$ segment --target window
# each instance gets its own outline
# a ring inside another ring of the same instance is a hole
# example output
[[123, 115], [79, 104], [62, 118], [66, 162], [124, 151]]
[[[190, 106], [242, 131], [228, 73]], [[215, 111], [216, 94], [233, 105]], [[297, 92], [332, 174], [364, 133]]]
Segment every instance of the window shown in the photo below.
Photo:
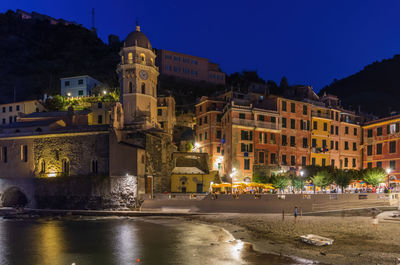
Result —
[[333, 150], [334, 148], [334, 141], [331, 141], [330, 149]]
[[245, 170], [249, 170], [250, 168], [250, 159], [244, 159], [244, 168]]
[[306, 157], [304, 156], [302, 156], [302, 166], [306, 166]]
[[282, 117], [282, 128], [286, 128], [287, 127], [286, 124], [286, 118]]
[[276, 121], [276, 117], [270, 117], [270, 119], [271, 123], [275, 123]]
[[166, 54], [165, 57], [167, 59], [172, 59], [172, 56], [168, 54]]
[[209, 133], [205, 132], [204, 137], [205, 140], [209, 139], [208, 138], [208, 134]]
[[5, 113], [6, 111], [6, 107], [2, 107], [2, 112]]
[[344, 148], [345, 150], [349, 150], [349, 146], [347, 141], [345, 141], [344, 144], [345, 144]]
[[322, 166], [326, 166], [326, 159], [324, 158], [322, 158], [321, 163], [322, 161]]
[[79, 90], [78, 93], [79, 96], [82, 96], [83, 94], [83, 90]]
[[372, 162], [368, 162], [367, 164], [367, 168], [372, 168]]
[[368, 145], [367, 148], [367, 156], [371, 156], [372, 154], [372, 145]]
[[6, 124], [6, 119], [4, 117], [2, 120], [2, 124]]
[[308, 146], [308, 142], [307, 138], [303, 138], [303, 148], [307, 148]]
[[291, 158], [291, 165], [294, 166], [296, 165], [295, 156], [292, 155]]
[[[91, 161], [91, 172], [93, 173], [97, 173], [98, 171], [98, 161], [95, 159]], [[142, 159], [143, 161], [143, 156]]]
[[307, 115], [308, 113], [308, 109], [306, 105], [303, 105], [303, 115]]
[[314, 165], [316, 165], [316, 158], [314, 156], [312, 159], [312, 165], [316, 166]]
[[291, 103], [291, 112], [294, 113], [295, 113], [295, 103]]
[[327, 148], [327, 143], [325, 139], [323, 140], [322, 141], [322, 146], [323, 148]]
[[335, 160], [333, 158], [331, 161], [331, 166], [334, 167], [335, 167]]
[[316, 147], [317, 146], [316, 139], [312, 139], [312, 147]]
[[199, 118], [199, 125], [202, 125], [202, 118]]
[[352, 160], [352, 167], [355, 168], [356, 166], [356, 160], [354, 157]]
[[239, 119], [245, 119], [245, 114], [243, 113], [239, 113]]
[[283, 165], [287, 165], [286, 155], [282, 155], [282, 163]]
[[377, 130], [377, 136], [381, 136], [382, 134], [382, 127], [378, 127]]
[[13, 111], [13, 107], [11, 106], [9, 106], [9, 112], [12, 112]]
[[264, 115], [258, 115], [260, 121], [264, 121], [264, 117], [265, 119]]
[[78, 81], [78, 85], [82, 85], [83, 83], [83, 79], [79, 79]]
[[144, 63], [145, 61], [145, 55], [144, 54], [140, 54], [141, 62]]
[[282, 146], [286, 146], [287, 144], [287, 136], [286, 135], [282, 135]]
[[21, 145], [21, 161], [26, 162], [28, 161], [27, 155], [28, 157], [28, 152], [27, 145]]
[[295, 136], [290, 136], [290, 146], [295, 147], [296, 145]]
[[397, 161], [393, 160], [391, 161], [390, 162], [390, 169], [395, 170], [396, 168], [396, 162]]
[[46, 170], [45, 160], [42, 159], [40, 162], [40, 169], [39, 173], [42, 174], [43, 174], [47, 171]]
[[252, 140], [252, 132], [250, 132], [250, 136], [248, 131], [241, 130], [241, 140]]
[[270, 156], [270, 163], [272, 164], [276, 164], [276, 154], [275, 153], [271, 153]]
[[295, 119], [291, 119], [291, 129], [295, 129]]
[[264, 163], [264, 157], [265, 153], [262, 151], [260, 151], [259, 154], [259, 163], [262, 164]]
[[349, 127], [346, 126], [345, 129], [345, 134], [349, 134]]
[[335, 114], [336, 120], [337, 122], [339, 120], [339, 116], [337, 111]]
[[164, 128], [164, 122], [158, 122], [160, 123], [160, 127], [163, 128]]
[[158, 109], [157, 111], [157, 115], [160, 116], [162, 116], [162, 109]]
[[199, 141], [202, 141], [202, 133], [200, 133], [199, 136]]
[[[269, 134], [265, 133], [264, 134], [264, 144], [267, 144], [267, 137], [268, 139], [267, 135]], [[271, 136], [273, 135], [272, 133]], [[272, 140], [272, 137], [271, 138]]]
[[131, 64], [133, 63], [133, 54], [132, 53], [128, 53], [128, 63]]
[[141, 92], [142, 94], [146, 94], [146, 88], [145, 83], [142, 83], [141, 86]]
[[217, 146], [217, 153], [220, 153], [221, 149], [221, 147], [219, 146]]
[[335, 134], [338, 135], [339, 135], [339, 130], [338, 126], [335, 126]]
[[174, 61], [180, 61], [180, 57], [178, 56], [174, 56], [173, 59], [174, 57]]
[[335, 126], [331, 125], [331, 129], [330, 133], [333, 134], [334, 134], [334, 127]]
[[207, 124], [208, 122], [208, 116], [205, 116], [204, 119], [204, 124]]
[[344, 167], [348, 167], [348, 158], [344, 158]]
[[9, 123], [11, 124], [13, 121], [13, 117], [11, 116], [9, 116]]
[[64, 83], [66, 87], [69, 86], [70, 86], [70, 81], [65, 81], [65, 83]]
[[217, 122], [221, 122], [221, 118], [222, 116], [223, 115], [219, 114], [217, 116]]
[[356, 142], [353, 142], [353, 151], [357, 151], [357, 146]]
[[313, 129], [316, 130], [317, 130], [317, 121], [314, 121], [313, 124]]
[[376, 153], [377, 155], [382, 154], [382, 143], [380, 143], [376, 145]]
[[357, 136], [357, 128], [354, 128], [354, 133], [353, 131], [354, 136]]
[[217, 139], [221, 139], [221, 131], [217, 131], [217, 137], [216, 135]]
[[326, 123], [324, 123], [323, 130], [325, 131], [329, 130], [327, 128], [328, 124]]
[[389, 142], [389, 153], [395, 153], [396, 151], [396, 141], [393, 141]]
[[271, 144], [276, 144], [276, 141], [275, 134], [270, 134], [270, 137], [271, 141], [270, 139]]
[[259, 137], [259, 143], [262, 143], [263, 141], [263, 133], [260, 132], [259, 135], [258, 139]]
[[392, 124], [388, 125], [387, 135], [388, 134], [393, 134], [397, 132], [399, 132], [399, 125], [397, 122], [396, 124]]
[[373, 137], [373, 133], [372, 129], [368, 129], [367, 133], [367, 137], [369, 138]]
[[102, 124], [103, 122], [102, 115], [98, 115], [98, 124]]
[[287, 109], [287, 103], [284, 101], [282, 101], [282, 111], [286, 111]]
[[335, 149], [338, 150], [339, 148], [338, 149], [339, 144], [337, 140], [335, 143]]
[[16, 111], [20, 111], [20, 105], [16, 105]]
[[65, 175], [69, 175], [69, 161], [65, 158], [63, 159], [62, 160], [62, 173]]

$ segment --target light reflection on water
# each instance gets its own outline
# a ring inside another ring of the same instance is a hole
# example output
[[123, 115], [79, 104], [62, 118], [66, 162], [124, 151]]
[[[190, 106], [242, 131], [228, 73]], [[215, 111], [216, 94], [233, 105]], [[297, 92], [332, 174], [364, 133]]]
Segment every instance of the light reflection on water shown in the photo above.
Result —
[[234, 240], [232, 236], [222, 233], [220, 229], [211, 226], [181, 223], [175, 221], [152, 223], [129, 219], [79, 220], [72, 221], [42, 220], [0, 220], [0, 265], [72, 265], [116, 265], [149, 264], [183, 264], [222, 264], [266, 264], [273, 265], [298, 264], [290, 260], [268, 255], [256, 255], [252, 252], [246, 253], [243, 249], [244, 241]]

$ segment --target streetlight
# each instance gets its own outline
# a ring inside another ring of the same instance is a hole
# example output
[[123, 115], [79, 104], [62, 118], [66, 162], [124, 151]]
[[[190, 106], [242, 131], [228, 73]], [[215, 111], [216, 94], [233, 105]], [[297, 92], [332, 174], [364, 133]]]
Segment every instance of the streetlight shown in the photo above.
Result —
[[105, 91], [104, 89], [103, 94], [106, 95], [107, 93], [106, 89]]
[[390, 176], [389, 176], [392, 170], [390, 169], [392, 168], [388, 168], [387, 167], [386, 172], [388, 176], [388, 189], [390, 189]]
[[301, 184], [302, 185], [301, 190], [301, 195], [303, 191], [304, 186], [303, 183], [303, 181], [304, 171], [302, 170], [300, 170], [300, 174]]

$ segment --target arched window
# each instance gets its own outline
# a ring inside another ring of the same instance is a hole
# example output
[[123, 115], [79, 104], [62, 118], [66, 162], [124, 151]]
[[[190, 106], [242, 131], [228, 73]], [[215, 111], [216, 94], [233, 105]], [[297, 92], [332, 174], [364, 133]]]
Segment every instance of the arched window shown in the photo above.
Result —
[[133, 87], [132, 82], [129, 82], [129, 93], [133, 93]]
[[145, 63], [145, 56], [142, 52], [142, 54], [140, 54], [141, 62], [144, 63]]
[[97, 173], [98, 171], [98, 163], [97, 159], [93, 159], [95, 160], [92, 160], [91, 165], [91, 172], [93, 173]]
[[133, 54], [132, 53], [128, 53], [128, 63], [131, 64], [133, 63]]
[[39, 170], [40, 174], [44, 174], [46, 172], [46, 168], [45, 161], [43, 158], [40, 162], [40, 172]]
[[142, 82], [141, 87], [142, 94], [146, 94], [146, 92], [145, 83], [143, 83]]
[[121, 56], [121, 61], [123, 65], [124, 63], [124, 56]]
[[63, 174], [68, 176], [69, 175], [70, 167], [69, 160], [65, 158], [63, 158], [61, 162], [62, 162], [62, 172]]

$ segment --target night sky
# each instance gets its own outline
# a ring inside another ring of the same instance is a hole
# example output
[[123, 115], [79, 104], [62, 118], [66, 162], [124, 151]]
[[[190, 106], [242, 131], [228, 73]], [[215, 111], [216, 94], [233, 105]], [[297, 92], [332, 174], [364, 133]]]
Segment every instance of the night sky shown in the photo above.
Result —
[[311, 85], [317, 90], [330, 83], [335, 78], [342, 78], [357, 72], [366, 65], [378, 60], [391, 57], [400, 51], [400, 0], [373, 1], [365, 0], [358, 1], [292, 0], [257, 1], [213, 0], [182, 1], [86, 0], [0, 0], [0, 13], [19, 8], [29, 12], [34, 11], [55, 17], [75, 21], [87, 27], [91, 27], [91, 8], [94, 7], [96, 12], [96, 25], [100, 37], [106, 41], [109, 34], [116, 34], [123, 40], [130, 31], [134, 30], [136, 17], [154, 47], [210, 58], [214, 62], [219, 63], [223, 71], [230, 73], [243, 70], [257, 70], [262, 78], [266, 80], [272, 79], [279, 83], [282, 76], [286, 76], [290, 84], [304, 84]]

